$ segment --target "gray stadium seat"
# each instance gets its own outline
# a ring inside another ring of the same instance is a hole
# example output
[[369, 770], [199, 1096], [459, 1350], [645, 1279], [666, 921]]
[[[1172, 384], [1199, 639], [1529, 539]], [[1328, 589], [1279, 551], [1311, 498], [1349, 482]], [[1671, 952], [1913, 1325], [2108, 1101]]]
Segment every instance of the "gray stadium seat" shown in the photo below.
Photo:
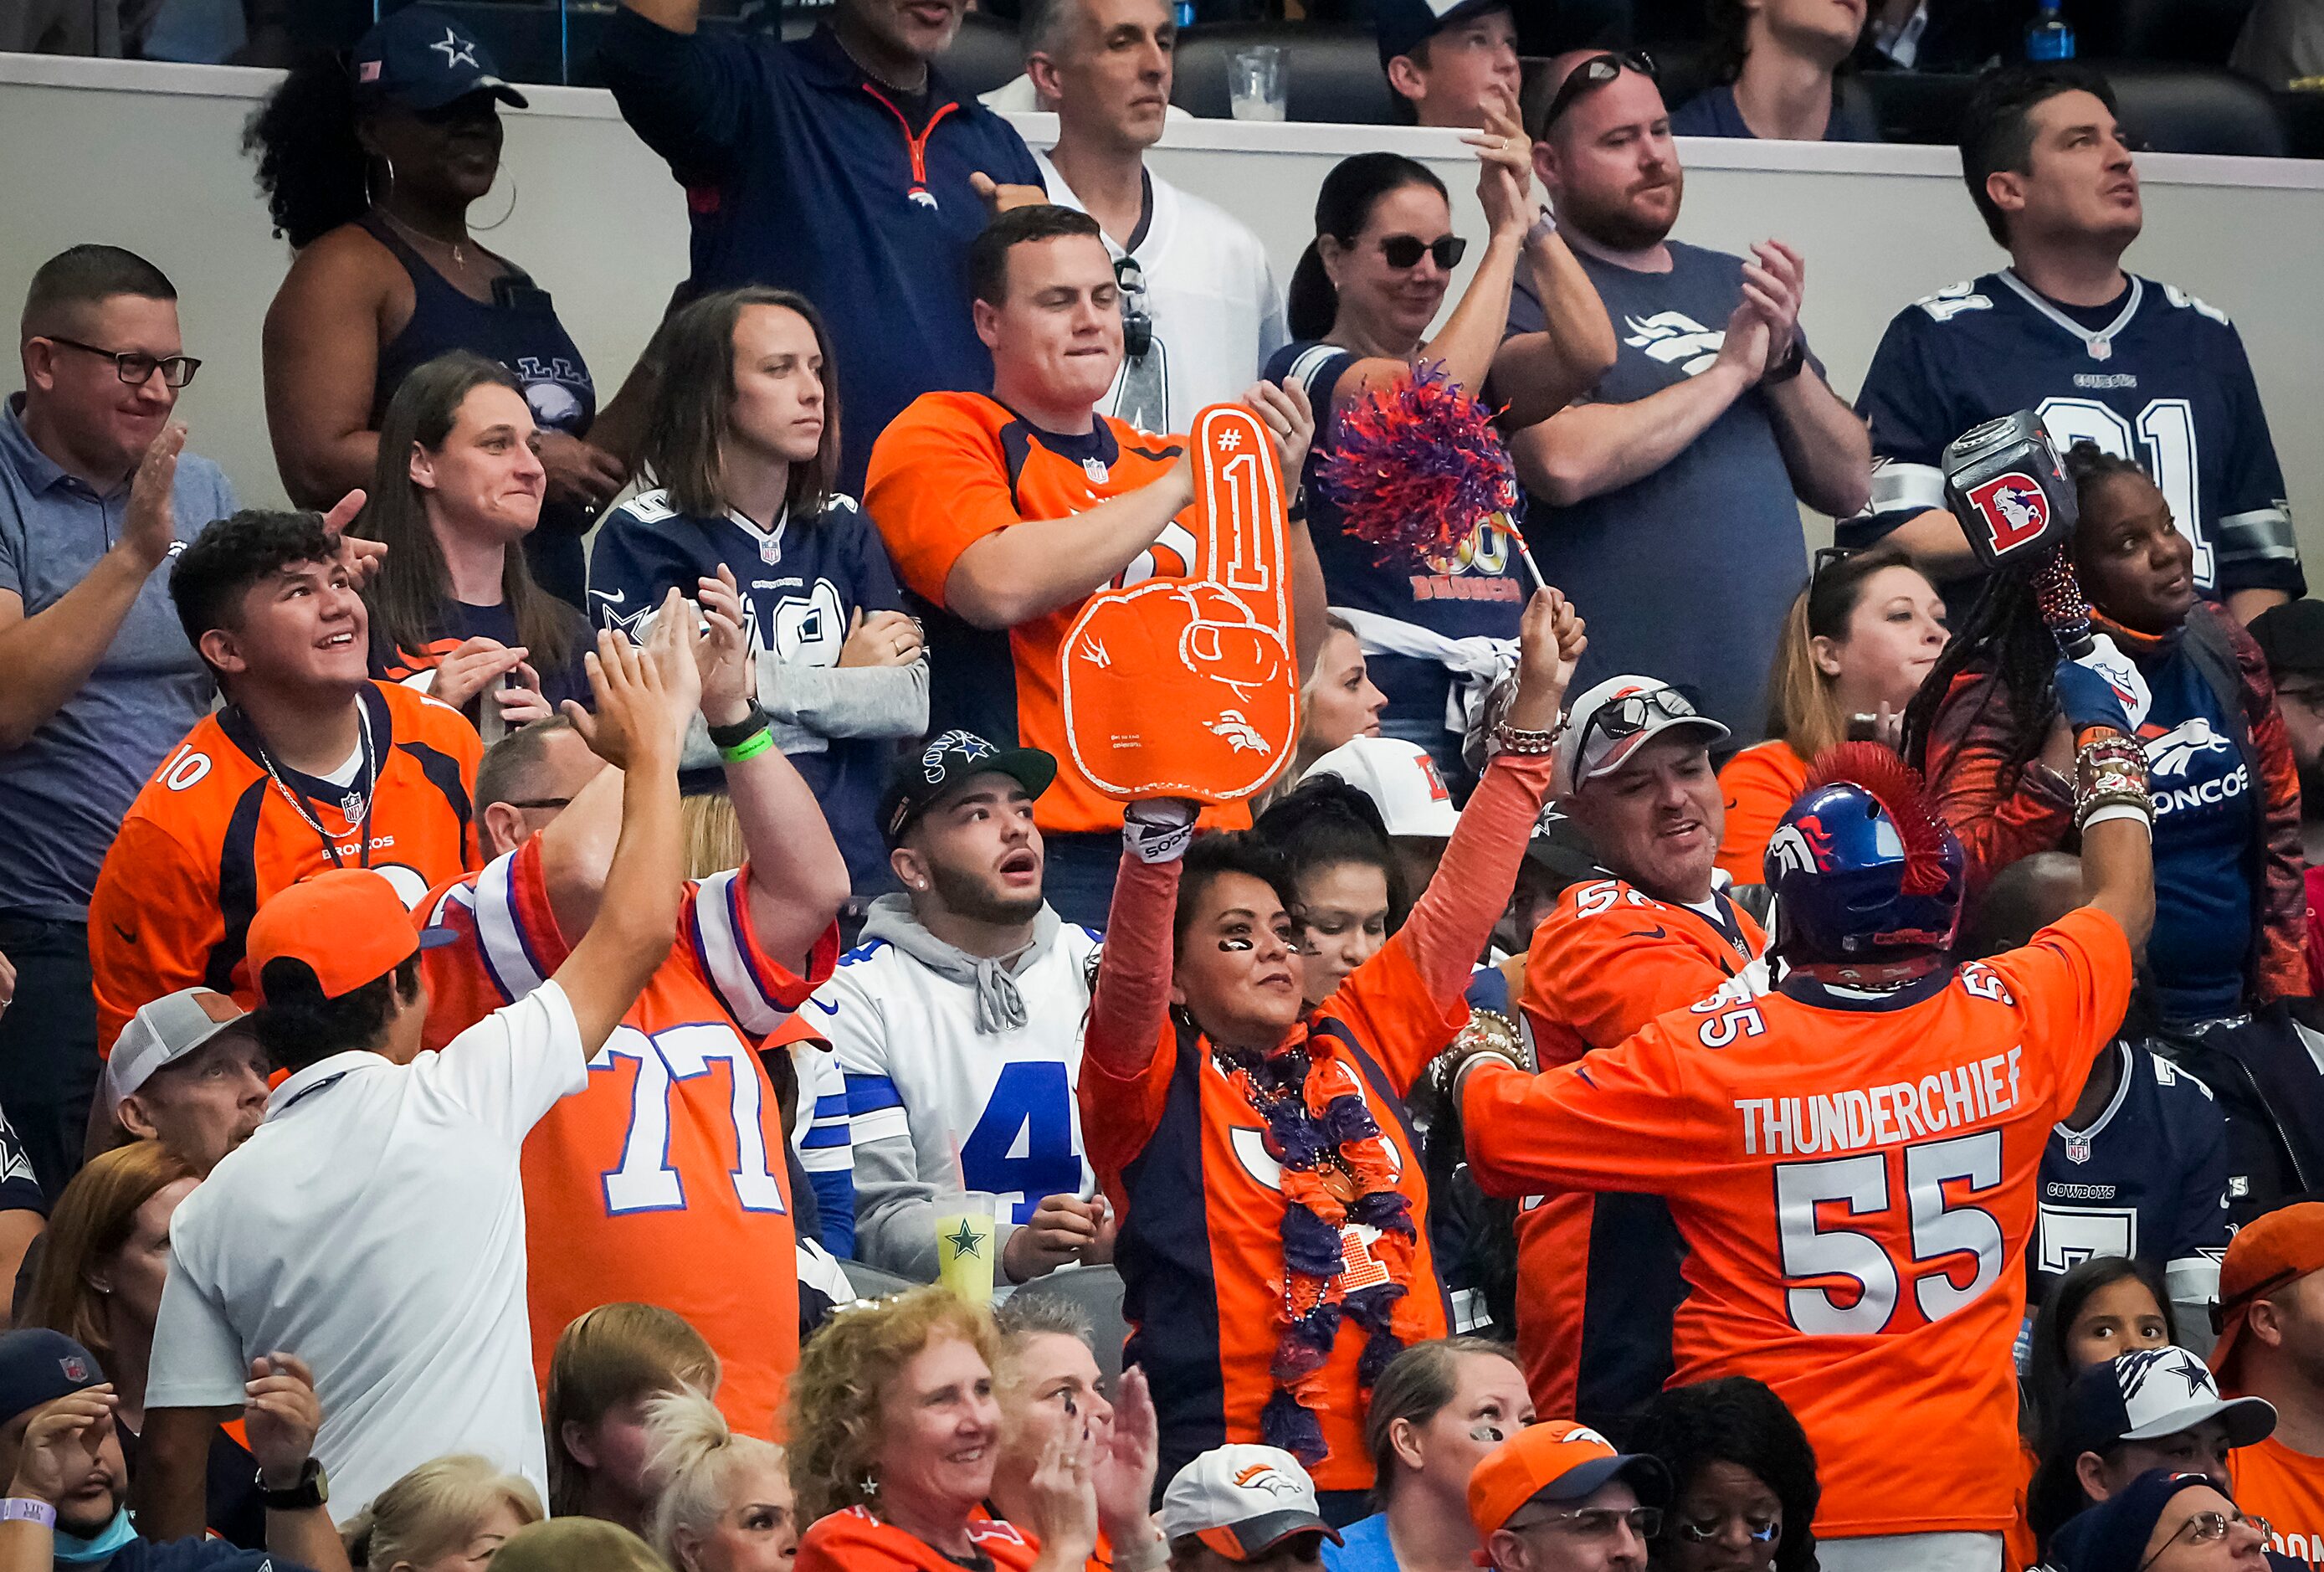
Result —
[[2132, 61], [2097, 62], [2115, 88], [2125, 126], [2153, 151], [2275, 157], [2284, 156], [2288, 145], [2283, 125], [2269, 93], [2258, 84], [2223, 69], [2196, 69]]

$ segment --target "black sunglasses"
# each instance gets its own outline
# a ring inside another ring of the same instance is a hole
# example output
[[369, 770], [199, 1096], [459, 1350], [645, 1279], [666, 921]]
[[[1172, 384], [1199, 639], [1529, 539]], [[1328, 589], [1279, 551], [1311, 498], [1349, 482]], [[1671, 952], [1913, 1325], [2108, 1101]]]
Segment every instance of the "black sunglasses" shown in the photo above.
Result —
[[1618, 79], [1627, 69], [1656, 80], [1658, 72], [1651, 56], [1641, 51], [1600, 53], [1582, 60], [1563, 79], [1545, 113], [1536, 137], [1544, 136], [1559, 117], [1583, 96]]
[[1819, 548], [1812, 554], [1811, 584], [1819, 579], [1827, 569], [1847, 559], [1854, 551], [1854, 548], [1835, 545]]
[[1441, 269], [1449, 272], [1457, 266], [1465, 254], [1466, 240], [1457, 236], [1445, 236], [1430, 242], [1410, 235], [1397, 235], [1384, 237], [1379, 244], [1382, 254], [1390, 267], [1399, 270], [1407, 270], [1417, 265], [1425, 255], [1432, 256]]
[[184, 355], [159, 357], [138, 352], [117, 352], [58, 335], [40, 335], [51, 342], [113, 361], [121, 382], [133, 385], [143, 385], [159, 369], [168, 387], [181, 388], [190, 384], [202, 361]]
[[1146, 282], [1141, 264], [1133, 256], [1125, 255], [1114, 263], [1123, 322], [1125, 356], [1132, 360], [1142, 358], [1152, 348], [1154, 335], [1152, 317], [1146, 308]]

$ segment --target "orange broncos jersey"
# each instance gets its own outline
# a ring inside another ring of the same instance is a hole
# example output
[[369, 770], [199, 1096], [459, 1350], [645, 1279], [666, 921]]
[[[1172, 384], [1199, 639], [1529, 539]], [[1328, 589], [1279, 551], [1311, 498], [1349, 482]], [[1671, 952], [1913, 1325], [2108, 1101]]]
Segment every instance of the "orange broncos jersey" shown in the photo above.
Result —
[[[808, 1528], [799, 1543], [795, 1572], [960, 1572], [961, 1565], [906, 1530], [883, 1522], [862, 1507], [853, 1507], [822, 1517]], [[1038, 1542], [1030, 1533], [984, 1514], [972, 1517], [966, 1529], [976, 1550], [991, 1560], [996, 1572], [1027, 1572], [1039, 1557]]]
[[2042, 931], [2028, 947], [1942, 972], [1886, 995], [1845, 994], [1797, 976], [1756, 1002], [1720, 994], [1657, 1019], [1624, 1044], [1532, 1077], [1489, 1063], [1473, 1072], [1463, 1096], [1471, 1170], [1489, 1194], [1518, 1195], [1554, 1187], [1663, 1196], [1689, 1248], [1675, 1334], [1675, 1383], [1747, 1374], [1770, 1384], [1799, 1419], [1816, 1453], [1822, 1495], [1815, 1531], [1831, 1539], [1932, 1531], [2003, 1532], [2014, 1518], [2016, 1394], [2012, 1350], [2026, 1301], [2021, 1258], [2035, 1221], [2037, 1171], [2051, 1126], [2079, 1095], [2092, 1058], [2118, 1026], [2129, 996], [2133, 964], [2124, 931], [2109, 915], [2084, 907]]
[[470, 794], [482, 748], [475, 731], [457, 712], [404, 687], [372, 682], [360, 690], [377, 776], [364, 802], [361, 771], [350, 788], [282, 770], [279, 786], [260, 760], [263, 745], [240, 712], [228, 707], [203, 718], [161, 763], [134, 800], [102, 866], [90, 907], [89, 935], [101, 1051], [106, 1053], [135, 1010], [166, 994], [198, 985], [227, 994], [245, 1010], [256, 1003], [244, 956], [248, 923], [264, 900], [309, 874], [337, 865], [368, 867], [386, 876], [407, 904], [418, 904], [429, 887], [478, 865]]
[[[1122, 805], [1100, 792], [1074, 763], [1060, 702], [1059, 646], [1086, 602], [1078, 600], [1001, 633], [971, 628], [945, 609], [946, 578], [964, 551], [986, 535], [1028, 520], [1057, 520], [1128, 494], [1167, 475], [1185, 452], [1184, 437], [1151, 437], [1102, 413], [1088, 438], [1065, 438], [1038, 430], [991, 397], [967, 393], [928, 393], [917, 399], [881, 435], [871, 452], [865, 503], [905, 586], [938, 614], [930, 619], [930, 731], [966, 728], [1003, 747], [1038, 746], [1059, 759], [1057, 781], [1035, 802], [1036, 824], [1049, 833], [1118, 830]], [[1200, 550], [1190, 509], [1113, 582], [1194, 576]], [[1246, 805], [1235, 802], [1204, 811], [1205, 828], [1242, 828], [1250, 821]]]
[[[1150, 1061], [1135, 1079], [1116, 1078], [1095, 1056], [1084, 1058], [1078, 1090], [1089, 1159], [1121, 1222], [1114, 1259], [1125, 1281], [1125, 1313], [1133, 1327], [1124, 1360], [1148, 1371], [1158, 1412], [1164, 1478], [1200, 1452], [1224, 1443], [1261, 1442], [1261, 1410], [1276, 1390], [1269, 1368], [1281, 1333], [1284, 1201], [1263, 1119], [1220, 1070], [1202, 1033], [1167, 1022]], [[1450, 1323], [1428, 1242], [1427, 1191], [1416, 1139], [1397, 1101], [1465, 1019], [1466, 1004], [1437, 1005], [1400, 939], [1393, 939], [1308, 1017], [1311, 1031], [1334, 1033], [1351, 1048], [1368, 1105], [1401, 1168], [1397, 1181], [1418, 1233], [1407, 1300], [1425, 1319], [1421, 1338], [1446, 1336]], [[1365, 1409], [1357, 1373], [1367, 1335], [1351, 1321], [1344, 1323], [1324, 1370], [1331, 1394], [1317, 1416], [1329, 1455], [1308, 1470], [1319, 1491], [1359, 1491], [1370, 1487], [1375, 1469], [1362, 1442]], [[1349, 1226], [1351, 1258], [1368, 1244], [1363, 1226]]]
[[[591, 1063], [588, 1087], [556, 1105], [524, 1141], [521, 1163], [528, 1230], [529, 1292], [537, 1377], [545, 1384], [556, 1340], [570, 1320], [594, 1307], [622, 1300], [657, 1303], [686, 1318], [714, 1347], [724, 1369], [717, 1401], [738, 1430], [772, 1438], [798, 1345], [798, 1262], [779, 1107], [752, 1040], [769, 1032], [830, 973], [838, 951], [835, 928], [819, 940], [804, 979], [758, 948], [745, 894], [748, 868], [688, 883], [672, 952]], [[528, 994], [557, 970], [571, 949], [551, 916], [537, 838], [429, 898], [429, 920], [459, 929], [464, 941], [425, 952], [423, 974], [432, 994], [424, 1042], [438, 1048], [493, 1010]]]
[[2272, 1548], [2314, 1568], [2324, 1569], [2324, 1458], [2300, 1454], [2272, 1436], [2253, 1446], [2236, 1449], [2229, 1456], [2236, 1503], [2245, 1512], [2268, 1520]]
[[[1587, 1424], [1614, 1419], [1653, 1392], [1668, 1372], [1678, 1250], [1666, 1208], [1654, 1197], [1601, 1197], [1585, 1193], [1529, 1197], [1518, 1216], [1517, 1342], [1536, 1405], [1540, 1413], [1578, 1416]], [[1716, 919], [1685, 906], [1656, 901], [1619, 879], [1605, 878], [1571, 886], [1534, 933], [1526, 963], [1524, 1012], [1544, 1068], [1572, 1063], [1593, 1048], [1616, 1047], [1660, 1014], [1702, 1000], [1738, 976], [1748, 996], [1765, 992], [1766, 935], [1754, 920], [1722, 893], [1714, 893]]]

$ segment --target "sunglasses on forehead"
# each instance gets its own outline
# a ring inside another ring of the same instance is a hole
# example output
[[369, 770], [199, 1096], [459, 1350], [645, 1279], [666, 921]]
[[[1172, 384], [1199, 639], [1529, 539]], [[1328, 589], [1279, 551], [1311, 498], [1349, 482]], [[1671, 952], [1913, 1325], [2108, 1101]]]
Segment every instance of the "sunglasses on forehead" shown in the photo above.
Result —
[[1542, 137], [1573, 104], [1586, 95], [1618, 79], [1625, 70], [1633, 71], [1655, 80], [1658, 71], [1651, 57], [1642, 51], [1600, 53], [1582, 60], [1564, 78], [1547, 106], [1536, 135]]

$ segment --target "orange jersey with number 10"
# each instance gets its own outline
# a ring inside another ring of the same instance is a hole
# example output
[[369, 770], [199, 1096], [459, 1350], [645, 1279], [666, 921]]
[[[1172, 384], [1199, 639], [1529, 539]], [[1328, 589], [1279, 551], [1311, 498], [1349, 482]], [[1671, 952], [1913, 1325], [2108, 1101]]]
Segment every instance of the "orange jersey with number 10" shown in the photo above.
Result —
[[[1732, 1374], [1757, 1377], [1785, 1400], [1813, 1444], [1823, 1493], [1815, 1531], [1825, 1538], [2005, 1530], [2014, 1512], [2016, 1399], [2012, 1351], [2026, 1298], [2020, 1261], [2035, 1222], [2038, 1165], [2052, 1125], [2079, 1095], [2093, 1056], [2117, 1028], [2128, 999], [2133, 965], [2123, 929], [2105, 913], [2084, 907], [2041, 932], [2027, 948], [1942, 972], [1886, 995], [1843, 994], [1797, 977], [1756, 1002], [1720, 994], [1659, 1018], [1625, 1043], [1535, 1077], [1487, 1064], [1471, 1077], [1462, 1105], [1472, 1170], [1488, 1193], [1516, 1195], [1552, 1187], [1662, 1195], [1690, 1249], [1683, 1271], [1691, 1290], [1674, 1322], [1675, 1385]], [[1910, 1438], [1911, 1466], [1898, 1466], [1898, 1438]]]

